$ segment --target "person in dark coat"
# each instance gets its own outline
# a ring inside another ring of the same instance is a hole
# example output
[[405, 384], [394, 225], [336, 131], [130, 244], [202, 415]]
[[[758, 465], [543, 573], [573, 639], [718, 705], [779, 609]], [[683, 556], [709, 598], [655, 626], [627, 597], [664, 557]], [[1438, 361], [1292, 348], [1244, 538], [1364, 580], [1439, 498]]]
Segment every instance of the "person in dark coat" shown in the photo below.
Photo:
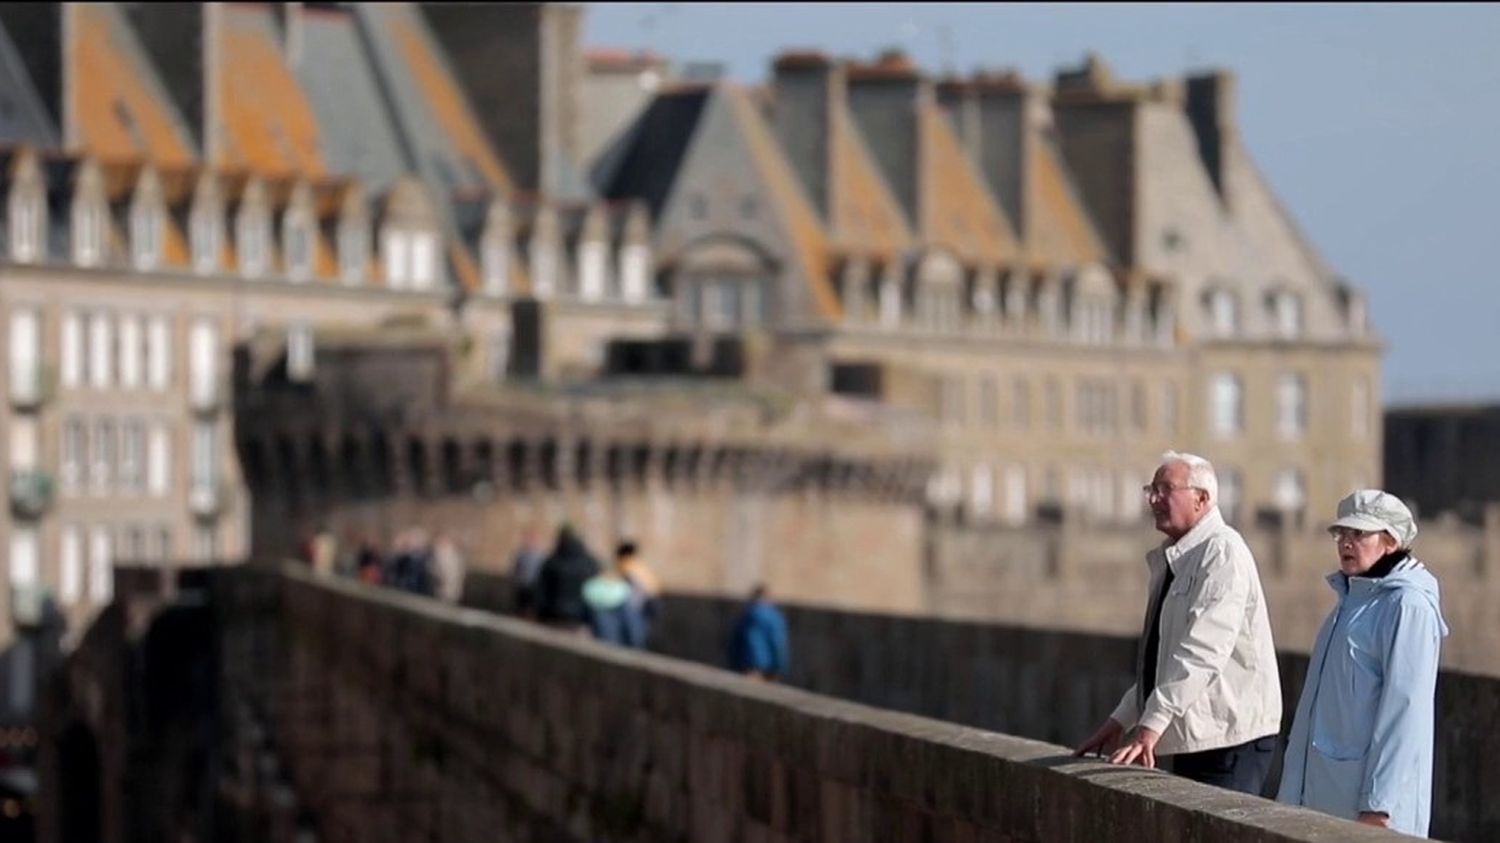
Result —
[[781, 612], [767, 597], [765, 587], [757, 585], [753, 590], [749, 601], [737, 621], [732, 634], [729, 649], [729, 660], [731, 669], [747, 676], [768, 681], [777, 681], [786, 674], [789, 667], [789, 649], [787, 624]]
[[589, 611], [583, 597], [583, 585], [600, 572], [601, 566], [571, 526], [565, 524], [559, 531], [556, 545], [552, 553], [543, 563], [537, 582], [538, 619], [548, 625], [573, 631], [584, 630], [589, 622]]

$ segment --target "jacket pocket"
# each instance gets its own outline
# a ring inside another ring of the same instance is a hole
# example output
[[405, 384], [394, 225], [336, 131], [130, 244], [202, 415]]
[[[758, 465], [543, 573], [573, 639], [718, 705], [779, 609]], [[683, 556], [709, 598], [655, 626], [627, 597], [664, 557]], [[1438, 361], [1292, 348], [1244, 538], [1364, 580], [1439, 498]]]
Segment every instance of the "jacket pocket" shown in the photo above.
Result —
[[1358, 800], [1364, 774], [1365, 760], [1363, 754], [1356, 758], [1334, 758], [1324, 753], [1315, 743], [1309, 749], [1304, 777], [1303, 805], [1330, 814], [1352, 820], [1357, 816]]

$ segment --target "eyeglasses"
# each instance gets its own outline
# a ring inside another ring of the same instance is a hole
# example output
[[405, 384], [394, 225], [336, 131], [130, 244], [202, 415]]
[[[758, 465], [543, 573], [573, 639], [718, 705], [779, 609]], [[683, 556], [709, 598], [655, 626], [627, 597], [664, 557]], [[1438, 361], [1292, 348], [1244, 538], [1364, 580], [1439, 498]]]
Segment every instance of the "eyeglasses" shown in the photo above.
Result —
[[1157, 485], [1146, 485], [1142, 487], [1142, 492], [1146, 498], [1164, 498], [1176, 491], [1187, 489], [1201, 489], [1201, 487], [1185, 486], [1170, 486], [1155, 484]]
[[1340, 544], [1346, 541], [1362, 542], [1373, 536], [1379, 535], [1379, 531], [1367, 531], [1344, 527], [1337, 527], [1330, 529], [1330, 536], [1336, 544]]

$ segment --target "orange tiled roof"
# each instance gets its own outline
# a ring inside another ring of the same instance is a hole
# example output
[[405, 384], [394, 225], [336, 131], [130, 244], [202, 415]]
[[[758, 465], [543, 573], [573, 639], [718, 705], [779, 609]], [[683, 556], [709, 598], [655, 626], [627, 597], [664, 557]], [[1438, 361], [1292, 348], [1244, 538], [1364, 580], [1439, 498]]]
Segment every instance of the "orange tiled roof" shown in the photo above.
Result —
[[1026, 245], [1027, 254], [1033, 263], [1072, 265], [1107, 261], [1108, 254], [1091, 219], [1075, 191], [1056, 149], [1044, 138], [1036, 138], [1031, 147], [1035, 152], [1027, 175], [1031, 197], [1028, 210]]
[[166, 166], [190, 164], [196, 159], [190, 141], [174, 117], [171, 105], [154, 92], [144, 79], [145, 68], [141, 68], [116, 39], [111, 10], [102, 4], [77, 4], [66, 10], [73, 15], [74, 43], [66, 53], [71, 64], [73, 112], [76, 116], [77, 142], [82, 151], [109, 160], [145, 158]]
[[841, 314], [841, 306], [829, 276], [831, 262], [829, 246], [819, 217], [801, 188], [790, 166], [782, 155], [779, 146], [745, 94], [729, 86], [721, 86], [719, 90], [727, 96], [741, 126], [743, 135], [769, 194], [778, 205], [794, 250], [793, 259], [811, 287], [812, 300], [819, 315], [829, 319], [838, 319]]
[[263, 173], [317, 175], [326, 173], [320, 129], [312, 107], [272, 37], [268, 9], [256, 6], [225, 4], [218, 80], [222, 112], [221, 143], [216, 164], [249, 168]]
[[429, 107], [451, 141], [462, 154], [474, 162], [491, 189], [506, 194], [512, 192], [513, 184], [508, 172], [489, 142], [465, 99], [427, 40], [411, 21], [397, 16], [390, 16], [391, 29], [403, 58], [406, 62]]
[[919, 201], [921, 234], [925, 240], [952, 248], [965, 259], [999, 263], [1018, 258], [1017, 239], [1012, 226], [997, 202], [991, 195], [954, 134], [950, 123], [935, 106], [925, 105], [918, 113], [919, 124], [923, 193]]
[[860, 250], [880, 258], [890, 258], [909, 248], [912, 236], [899, 205], [889, 190], [847, 110], [839, 109], [834, 118], [839, 121], [838, 130], [834, 132], [833, 168], [834, 174], [832, 225], [842, 246]]

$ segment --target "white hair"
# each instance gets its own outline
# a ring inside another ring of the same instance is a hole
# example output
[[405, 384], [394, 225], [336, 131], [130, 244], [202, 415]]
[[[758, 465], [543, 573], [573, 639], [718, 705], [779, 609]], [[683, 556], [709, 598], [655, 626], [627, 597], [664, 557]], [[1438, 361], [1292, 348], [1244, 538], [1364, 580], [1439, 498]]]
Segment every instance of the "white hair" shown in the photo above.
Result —
[[1188, 486], [1204, 490], [1207, 494], [1209, 505], [1218, 505], [1218, 481], [1214, 467], [1206, 458], [1190, 453], [1168, 450], [1162, 454], [1160, 468], [1177, 462], [1189, 467]]

